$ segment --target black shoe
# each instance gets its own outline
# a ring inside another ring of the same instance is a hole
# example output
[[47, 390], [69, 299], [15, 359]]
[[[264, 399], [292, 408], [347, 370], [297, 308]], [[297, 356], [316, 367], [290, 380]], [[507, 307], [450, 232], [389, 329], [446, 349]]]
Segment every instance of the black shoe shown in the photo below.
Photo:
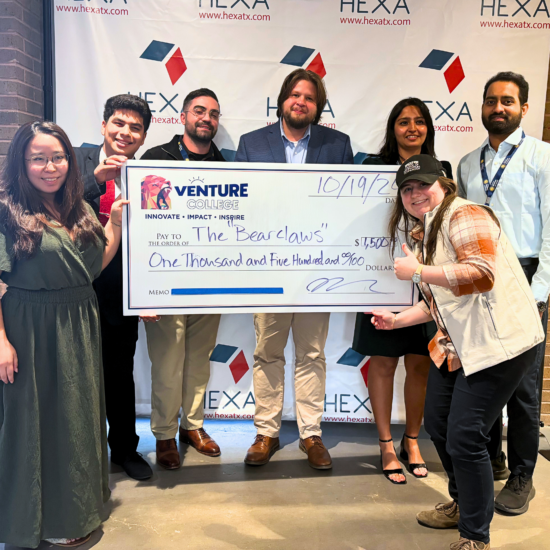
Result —
[[428, 476], [428, 472], [424, 475], [419, 475], [415, 474], [414, 470], [423, 468], [427, 470], [427, 467], [425, 463], [410, 463], [408, 453], [405, 449], [404, 444], [404, 438], [406, 437], [409, 439], [418, 439], [418, 436], [414, 437], [404, 434], [402, 440], [401, 440], [399, 456], [400, 458], [405, 464], [409, 472], [416, 478], [425, 478]]
[[[407, 484], [406, 476], [403, 481], [396, 481], [390, 478], [391, 475], [401, 475], [405, 476], [404, 472], [402, 468], [394, 469], [383, 469], [382, 449], [380, 449], [380, 462], [383, 474], [391, 483], [401, 485]], [[383, 440], [379, 439], [380, 442], [385, 443], [392, 442], [392, 439], [387, 440]], [[394, 451], [395, 453], [395, 448]]]
[[503, 480], [507, 480], [510, 475], [510, 471], [506, 465], [506, 456], [504, 452], [501, 452], [501, 454], [498, 458], [490, 460], [492, 467], [494, 480], [497, 481]]
[[141, 454], [137, 452], [134, 452], [127, 455], [123, 460], [119, 461], [111, 458], [111, 462], [122, 467], [128, 476], [139, 481], [146, 480], [152, 477], [153, 473], [150, 466], [143, 458]]
[[501, 512], [506, 514], [519, 515], [525, 513], [528, 509], [530, 500], [534, 499], [535, 493], [535, 489], [533, 485], [532, 477], [527, 477], [522, 475], [516, 476], [511, 475], [506, 483], [505, 487], [500, 492], [495, 501], [495, 508]]

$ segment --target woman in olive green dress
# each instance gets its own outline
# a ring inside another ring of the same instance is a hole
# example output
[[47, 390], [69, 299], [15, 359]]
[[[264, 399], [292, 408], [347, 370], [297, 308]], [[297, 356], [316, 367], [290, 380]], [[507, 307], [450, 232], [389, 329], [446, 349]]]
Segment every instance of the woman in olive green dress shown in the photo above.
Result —
[[0, 279], [9, 286], [0, 303], [0, 542], [27, 547], [37, 547], [42, 539], [64, 546], [75, 546], [86, 541], [104, 518], [103, 506], [109, 497], [105, 421], [98, 309], [92, 282], [113, 257], [120, 242], [123, 200], [115, 201], [105, 232], [83, 199], [83, 188], [72, 147], [64, 131], [52, 122], [33, 122], [21, 127], [11, 143], [0, 179]]

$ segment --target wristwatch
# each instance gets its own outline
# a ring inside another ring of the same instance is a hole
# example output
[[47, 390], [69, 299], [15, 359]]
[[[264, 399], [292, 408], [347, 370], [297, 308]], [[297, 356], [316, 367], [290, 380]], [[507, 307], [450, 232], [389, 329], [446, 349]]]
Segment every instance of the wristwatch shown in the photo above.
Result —
[[421, 264], [420, 263], [415, 272], [412, 276], [412, 280], [415, 284], [419, 284], [421, 281], [421, 274], [424, 266]]
[[540, 314], [541, 312], [541, 314], [545, 312], [547, 308], [547, 302], [541, 301], [537, 301], [537, 307]]

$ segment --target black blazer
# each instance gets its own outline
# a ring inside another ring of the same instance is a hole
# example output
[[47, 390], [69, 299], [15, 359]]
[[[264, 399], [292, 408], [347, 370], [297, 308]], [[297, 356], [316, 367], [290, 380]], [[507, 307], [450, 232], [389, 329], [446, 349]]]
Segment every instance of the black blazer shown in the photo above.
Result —
[[[94, 282], [94, 287], [97, 295], [101, 313], [111, 325], [121, 325], [124, 319], [123, 312], [123, 282], [122, 259], [122, 246], [119, 246], [115, 256]], [[84, 184], [84, 198], [92, 207], [97, 216], [99, 213], [100, 198], [106, 191], [106, 184], [97, 184], [94, 174], [94, 170], [98, 166], [101, 146], [92, 148], [75, 148], [75, 154]]]
[[101, 149], [101, 145], [97, 147], [78, 147], [74, 149], [77, 162], [84, 184], [84, 198], [92, 207], [98, 216], [99, 212], [99, 206], [100, 196], [106, 192], [106, 185], [97, 183], [95, 179], [94, 172], [99, 163]]

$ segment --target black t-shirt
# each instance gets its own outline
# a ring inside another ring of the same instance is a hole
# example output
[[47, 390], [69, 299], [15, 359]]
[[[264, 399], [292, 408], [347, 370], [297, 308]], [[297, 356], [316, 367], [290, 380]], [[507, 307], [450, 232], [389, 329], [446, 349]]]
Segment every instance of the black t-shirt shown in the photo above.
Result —
[[182, 139], [179, 142], [186, 152], [190, 161], [216, 161], [214, 151], [211, 145], [208, 153], [204, 154], [200, 154], [192, 152], [188, 149]]

